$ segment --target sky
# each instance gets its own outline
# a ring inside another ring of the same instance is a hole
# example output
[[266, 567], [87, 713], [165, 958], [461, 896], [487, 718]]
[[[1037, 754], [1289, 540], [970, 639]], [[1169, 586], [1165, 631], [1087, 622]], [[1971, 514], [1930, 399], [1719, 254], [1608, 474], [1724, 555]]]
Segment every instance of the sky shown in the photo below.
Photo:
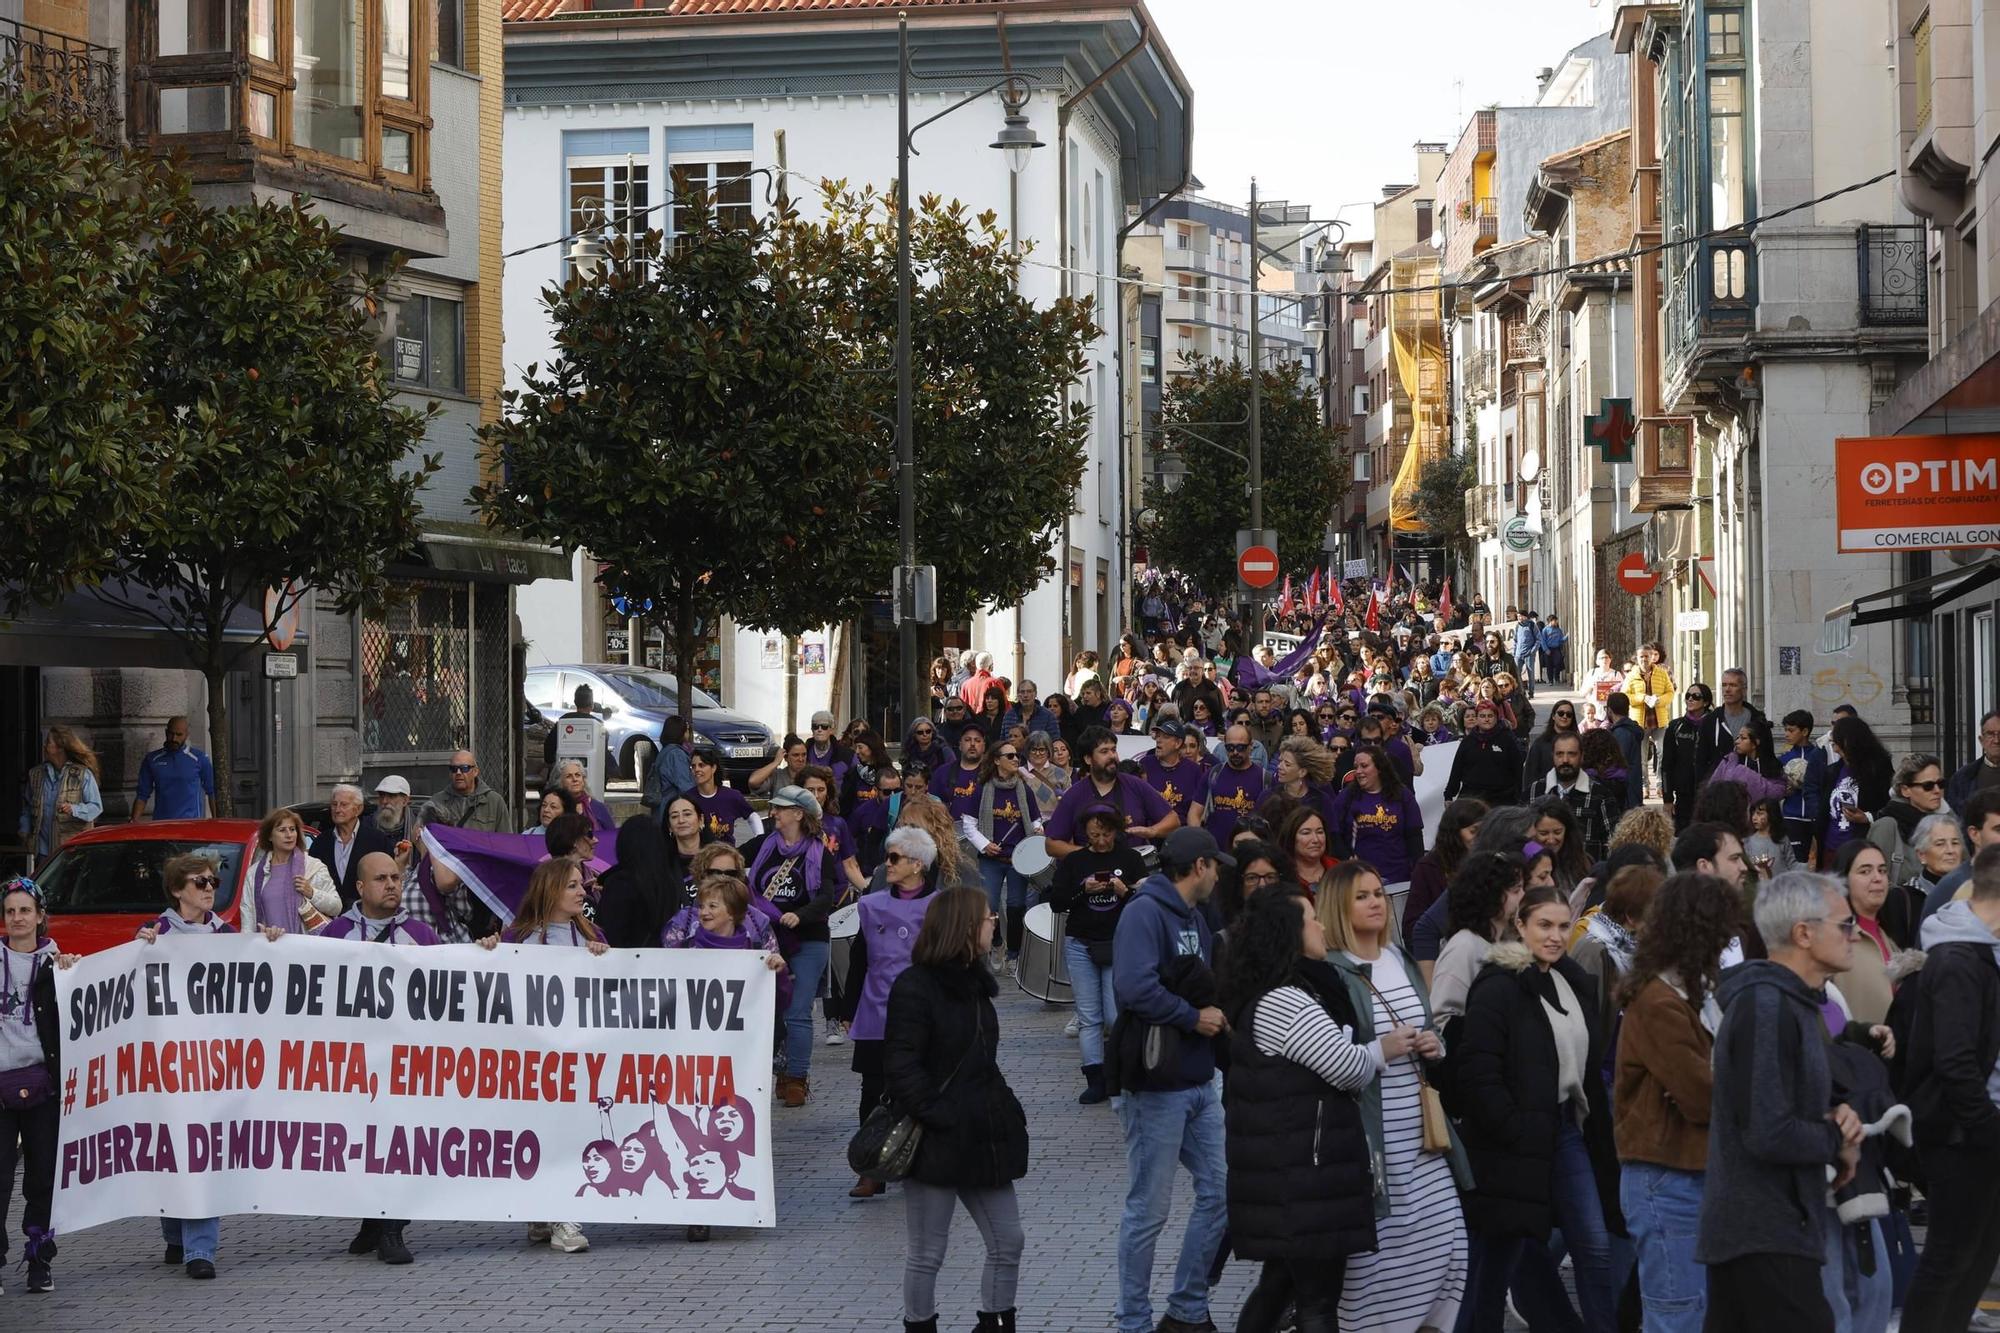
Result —
[[1315, 219], [1338, 215], [1353, 224], [1352, 237], [1369, 235], [1370, 212], [1371, 205], [1385, 183], [1411, 183], [1414, 173], [1413, 144], [1423, 140], [1454, 143], [1469, 114], [1488, 104], [1519, 105], [1533, 100], [1537, 70], [1557, 64], [1571, 46], [1610, 29], [1614, 0], [1312, 0], [1145, 0], [1148, 8], [1194, 92], [1196, 172], [1208, 197], [1245, 204], [1253, 174], [1263, 198], [1311, 204]]

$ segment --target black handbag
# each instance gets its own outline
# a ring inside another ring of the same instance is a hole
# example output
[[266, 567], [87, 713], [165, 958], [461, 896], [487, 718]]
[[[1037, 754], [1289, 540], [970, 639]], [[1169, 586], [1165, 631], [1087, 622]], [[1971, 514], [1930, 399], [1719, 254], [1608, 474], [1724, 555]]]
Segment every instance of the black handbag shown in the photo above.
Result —
[[[907, 1178], [912, 1173], [923, 1136], [923, 1125], [913, 1114], [899, 1109], [884, 1094], [851, 1138], [847, 1150], [850, 1167], [861, 1177], [887, 1183]], [[982, 1045], [979, 1010], [975, 1007], [975, 1038], [938, 1090], [942, 1096], [962, 1070], [972, 1051]]]

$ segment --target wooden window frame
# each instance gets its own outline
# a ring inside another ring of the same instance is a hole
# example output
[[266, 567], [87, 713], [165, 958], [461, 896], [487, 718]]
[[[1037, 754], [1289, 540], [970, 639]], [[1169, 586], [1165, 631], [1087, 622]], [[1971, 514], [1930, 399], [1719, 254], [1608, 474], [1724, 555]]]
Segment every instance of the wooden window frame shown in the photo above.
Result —
[[[229, 50], [180, 56], [159, 56], [159, 13], [154, 0], [128, 0], [128, 31], [134, 57], [129, 63], [134, 140], [157, 151], [180, 148], [197, 157], [227, 157], [232, 146], [241, 144], [345, 176], [412, 191], [429, 191], [431, 184], [429, 142], [432, 5], [429, 0], [401, 0], [410, 6], [410, 97], [390, 97], [382, 91], [384, 0], [354, 0], [362, 12], [362, 157], [351, 159], [301, 146], [292, 139], [292, 119], [296, 82], [286, 60], [295, 38], [294, 0], [273, 0], [275, 61], [250, 54], [250, 0], [228, 0]], [[223, 131], [165, 134], [159, 128], [159, 94], [168, 88], [227, 85], [233, 124]], [[410, 172], [389, 171], [383, 164], [382, 141], [385, 130], [400, 130], [411, 135]], [[252, 132], [249, 111], [252, 92], [270, 95], [274, 102], [273, 133], [268, 136]]]

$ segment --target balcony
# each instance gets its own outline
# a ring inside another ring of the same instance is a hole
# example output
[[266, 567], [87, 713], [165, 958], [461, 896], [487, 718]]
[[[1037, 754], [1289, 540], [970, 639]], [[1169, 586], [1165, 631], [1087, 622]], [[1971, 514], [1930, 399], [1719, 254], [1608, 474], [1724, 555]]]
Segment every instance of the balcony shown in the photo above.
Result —
[[1519, 322], [1508, 325], [1505, 343], [1507, 365], [1539, 362], [1543, 359], [1545, 348], [1544, 340], [1539, 330], [1533, 326]]
[[1165, 323], [1194, 324], [1208, 324], [1214, 322], [1209, 296], [1205, 291], [1197, 294], [1166, 297], [1162, 303], [1162, 318]]
[[1468, 403], [1476, 406], [1492, 401], [1497, 389], [1497, 355], [1492, 348], [1479, 348], [1467, 354], [1464, 360], [1464, 382], [1463, 391]]
[[1633, 512], [1647, 514], [1660, 510], [1685, 509], [1693, 505], [1693, 421], [1688, 418], [1647, 418], [1641, 420], [1636, 445], [1639, 465], [1628, 492], [1628, 503]]
[[1475, 244], [1475, 253], [1497, 242], [1499, 233], [1498, 200], [1492, 196], [1485, 196], [1478, 199], [1476, 207], [1478, 229]]
[[1861, 225], [1857, 231], [1857, 254], [1860, 300], [1860, 325], [1864, 328], [1928, 327], [1928, 290], [1926, 278], [1925, 227], [1921, 224], [1908, 225]]
[[1164, 250], [1164, 266], [1169, 270], [1227, 277], [1237, 276], [1238, 266], [1223, 258], [1217, 256], [1208, 248], [1177, 248], [1169, 246]]
[[1498, 532], [1502, 510], [1501, 487], [1496, 483], [1481, 483], [1467, 489], [1465, 493], [1465, 522], [1468, 536], [1478, 539]]
[[1689, 259], [1669, 277], [1665, 317], [1666, 369], [1670, 380], [1683, 380], [1702, 352], [1703, 339], [1737, 337], [1751, 329], [1756, 305], [1756, 259], [1754, 243], [1741, 233], [1711, 238], [1683, 248]]
[[8, 19], [0, 19], [0, 89], [10, 94], [31, 93], [41, 96], [45, 108], [66, 119], [90, 121], [105, 138], [116, 138], [120, 126], [116, 51]]

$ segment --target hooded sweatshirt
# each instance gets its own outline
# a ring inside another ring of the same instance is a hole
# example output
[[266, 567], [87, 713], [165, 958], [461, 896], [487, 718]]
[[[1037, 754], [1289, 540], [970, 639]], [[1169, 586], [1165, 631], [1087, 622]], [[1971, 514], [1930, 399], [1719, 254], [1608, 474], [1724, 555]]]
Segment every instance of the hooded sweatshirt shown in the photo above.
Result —
[[[1973, 912], [1970, 902], [1955, 901], [1947, 904], [1923, 922], [1921, 929], [1921, 943], [1930, 956], [1924, 967], [1926, 989], [1939, 985], [1939, 978], [1948, 972], [1956, 974], [1957, 968], [1937, 968], [1942, 959], [1935, 951], [1948, 944], [1965, 944], [1989, 951], [1996, 965], [2000, 965], [2000, 938]], [[1995, 1060], [1985, 1072], [1987, 1098], [2000, 1109], [2000, 1060]], [[1977, 1024], [1978, 1016], [1970, 1013], [1962, 1015], [1967, 1022]]]
[[41, 972], [54, 965], [56, 946], [54, 940], [44, 938], [32, 953], [17, 952], [0, 940], [0, 955], [4, 955], [5, 968], [0, 970], [0, 1070], [15, 1070], [45, 1063], [47, 1057], [37, 1025], [32, 987]]
[[1809, 988], [1795, 972], [1778, 963], [1756, 959], [1726, 971], [1716, 991], [1724, 1015], [1713, 1049], [1714, 1079], [1706, 1173], [1696, 1258], [1709, 1266], [1756, 1254], [1779, 1254], [1822, 1260], [1827, 1210], [1825, 1169], [1837, 1162], [1841, 1134], [1829, 1119], [1831, 1079], [1820, 1012], [1826, 992]]
[[1149, 1091], [1184, 1089], [1208, 1083], [1215, 1074], [1214, 1040], [1196, 1035], [1198, 1009], [1163, 985], [1163, 970], [1176, 957], [1198, 957], [1205, 967], [1213, 961], [1213, 944], [1209, 925], [1201, 913], [1187, 903], [1164, 873], [1149, 876], [1132, 895], [1120, 915], [1114, 938], [1114, 990], [1119, 1014], [1131, 1013], [1135, 1021], [1177, 1028], [1183, 1033], [1177, 1077], [1156, 1077]]

